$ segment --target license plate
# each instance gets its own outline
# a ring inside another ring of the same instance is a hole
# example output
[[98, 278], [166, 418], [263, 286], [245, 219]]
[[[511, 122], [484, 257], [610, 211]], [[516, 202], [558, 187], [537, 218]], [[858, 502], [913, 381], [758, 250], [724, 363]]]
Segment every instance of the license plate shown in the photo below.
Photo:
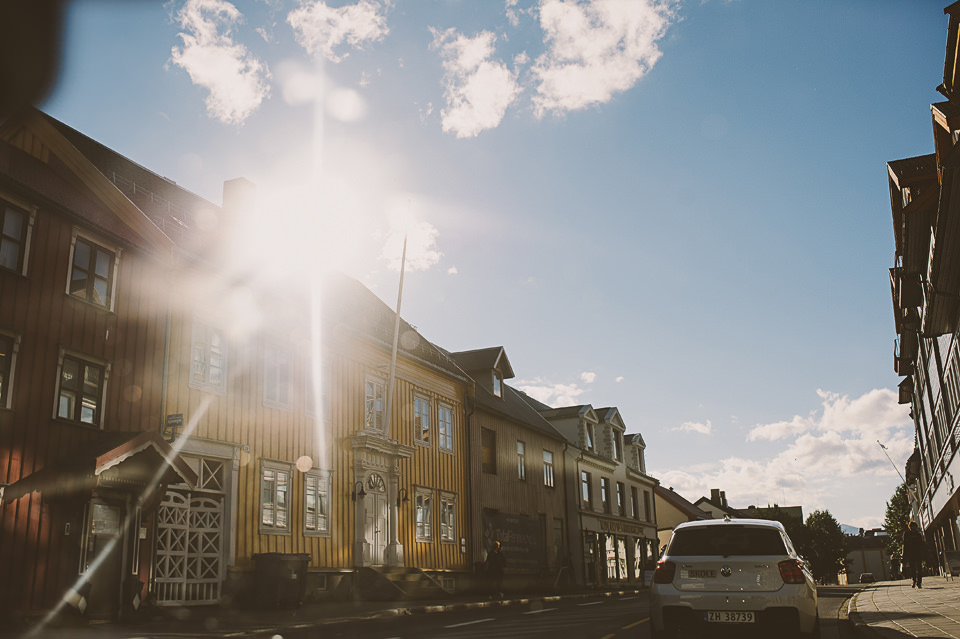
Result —
[[751, 611], [707, 611], [705, 620], [710, 623], [721, 623], [746, 624], [755, 623], [755, 613]]

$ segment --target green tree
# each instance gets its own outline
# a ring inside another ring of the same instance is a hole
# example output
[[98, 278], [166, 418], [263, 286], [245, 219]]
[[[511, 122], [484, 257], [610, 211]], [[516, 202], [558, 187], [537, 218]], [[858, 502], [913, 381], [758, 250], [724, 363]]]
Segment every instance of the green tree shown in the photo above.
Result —
[[804, 523], [800, 517], [795, 517], [791, 516], [780, 508], [776, 503], [771, 507], [764, 509], [759, 509], [757, 516], [762, 519], [766, 519], [780, 522], [784, 527], [787, 533], [794, 545], [800, 555], [806, 557], [807, 535]]
[[815, 510], [808, 517], [805, 524], [806, 532], [806, 550], [805, 558], [809, 561], [815, 578], [819, 582], [833, 582], [839, 573], [845, 569], [847, 550], [845, 537], [838, 522], [828, 510]]
[[887, 544], [888, 550], [892, 556], [899, 557], [903, 555], [901, 547], [903, 534], [910, 519], [910, 508], [906, 484], [900, 484], [891, 498], [887, 503], [883, 527], [889, 536], [889, 540]]

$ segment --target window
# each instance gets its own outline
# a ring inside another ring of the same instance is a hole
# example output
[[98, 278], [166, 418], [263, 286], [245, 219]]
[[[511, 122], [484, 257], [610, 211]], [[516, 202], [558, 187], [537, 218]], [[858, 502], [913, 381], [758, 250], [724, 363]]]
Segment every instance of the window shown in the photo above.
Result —
[[195, 388], [217, 392], [221, 394], [225, 392], [227, 347], [221, 331], [199, 320], [194, 320], [191, 347], [191, 368], [190, 385]]
[[11, 389], [16, 357], [19, 350], [20, 340], [19, 336], [15, 336], [7, 333], [0, 333], [0, 408], [11, 408]]
[[621, 516], [626, 516], [626, 504], [625, 485], [621, 482], [617, 482], [616, 487], [616, 494], [618, 514]]
[[0, 266], [24, 275], [28, 241], [33, 224], [34, 216], [22, 209], [4, 200], [0, 200]]
[[304, 536], [328, 536], [330, 532], [329, 512], [330, 500], [330, 477], [328, 473], [312, 470], [304, 474]]
[[497, 371], [493, 371], [493, 394], [497, 397], [503, 397], [503, 392], [502, 388], [503, 386], [503, 382], [501, 373]]
[[650, 494], [648, 491], [644, 491], [643, 494], [644, 501], [644, 505], [645, 521], [653, 521], [650, 499]]
[[456, 542], [456, 499], [454, 495], [441, 493], [440, 498], [440, 538], [442, 542]]
[[422, 396], [414, 396], [414, 415], [415, 435], [416, 439], [419, 443], [430, 444], [430, 400]]
[[492, 430], [484, 428], [481, 431], [481, 454], [482, 472], [490, 474], [497, 474], [496, 459], [496, 433]]
[[289, 499], [291, 471], [289, 466], [274, 462], [263, 461], [261, 471], [261, 509], [260, 532], [264, 534], [289, 534]]
[[101, 363], [93, 362], [71, 354], [61, 353], [60, 373], [58, 391], [57, 417], [72, 422], [99, 426], [101, 419], [102, 407], [108, 367]]
[[587, 423], [585, 426], [585, 446], [587, 450], [592, 451], [594, 450], [594, 428], [593, 424]]
[[119, 253], [97, 244], [84, 237], [75, 234], [71, 269], [68, 290], [71, 295], [105, 308], [112, 308], [112, 298], [114, 290], [114, 275]]
[[439, 445], [442, 450], [453, 452], [452, 411], [452, 407], [445, 405], [440, 405], [438, 411], [438, 433]]
[[623, 461], [623, 442], [622, 435], [619, 431], [613, 430], [614, 450], [614, 459], [617, 461]]
[[364, 425], [366, 429], [382, 431], [384, 427], [384, 398], [385, 396], [384, 385], [382, 381], [368, 378], [365, 385], [365, 421]]
[[518, 479], [522, 480], [526, 480], [525, 465], [525, 443], [521, 441], [517, 441], [517, 467]]
[[290, 408], [292, 400], [291, 375], [291, 359], [287, 350], [276, 344], [267, 344], [265, 349], [264, 362], [264, 404], [278, 408]]
[[555, 483], [554, 475], [553, 454], [551, 451], [543, 450], [543, 475], [544, 485], [548, 487], [554, 487]]
[[591, 508], [592, 504], [591, 475], [588, 471], [581, 471], [581, 496], [584, 507]]
[[601, 479], [601, 504], [604, 513], [611, 513], [611, 507], [610, 482], [609, 478], [603, 477]]
[[639, 503], [638, 490], [636, 486], [632, 486], [631, 489], [631, 494], [632, 510], [633, 518], [638, 520], [641, 519], [639, 509]]
[[417, 488], [415, 495], [416, 538], [417, 542], [431, 542], [433, 539], [432, 524], [432, 495], [430, 489]]

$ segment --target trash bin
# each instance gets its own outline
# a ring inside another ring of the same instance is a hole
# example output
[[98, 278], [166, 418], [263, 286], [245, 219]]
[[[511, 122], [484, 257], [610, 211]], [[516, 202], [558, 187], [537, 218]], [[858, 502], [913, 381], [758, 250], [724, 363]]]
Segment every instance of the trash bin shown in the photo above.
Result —
[[255, 589], [256, 604], [261, 607], [270, 608], [290, 608], [299, 606], [305, 598], [307, 569], [310, 556], [304, 553], [260, 553], [254, 555], [256, 584]]

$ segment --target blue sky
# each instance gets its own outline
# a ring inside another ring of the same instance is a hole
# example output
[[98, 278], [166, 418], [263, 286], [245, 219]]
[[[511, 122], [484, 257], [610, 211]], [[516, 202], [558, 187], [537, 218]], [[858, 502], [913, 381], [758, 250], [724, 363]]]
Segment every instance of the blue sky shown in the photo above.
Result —
[[720, 487], [734, 506], [777, 504], [829, 509], [844, 525], [877, 527], [899, 478], [876, 441], [882, 441], [899, 469], [913, 448], [912, 424], [895, 397], [892, 312], [887, 271], [894, 259], [885, 161], [933, 152], [930, 112], [942, 74], [947, 23], [942, 2], [875, 0], [826, 1], [475, 0], [174, 0], [167, 3], [76, 0], [68, 8], [61, 79], [41, 109], [146, 167], [219, 204], [223, 181], [244, 176], [257, 185], [264, 232], [262, 249], [280, 277], [303, 274], [306, 253], [357, 276], [391, 306], [396, 298], [398, 239], [406, 230], [410, 246], [402, 314], [429, 339], [452, 351], [504, 345], [518, 377], [510, 382], [549, 404], [617, 405], [630, 431], [643, 433], [650, 472], [691, 500]]

